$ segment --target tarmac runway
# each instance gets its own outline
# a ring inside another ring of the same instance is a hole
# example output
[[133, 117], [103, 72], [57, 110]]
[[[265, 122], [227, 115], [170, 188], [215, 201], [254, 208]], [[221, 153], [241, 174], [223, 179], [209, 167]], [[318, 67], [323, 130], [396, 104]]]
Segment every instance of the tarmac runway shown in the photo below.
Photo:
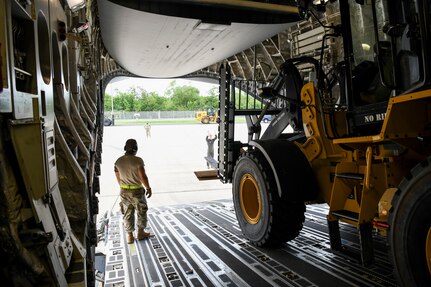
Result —
[[[181, 125], [153, 125], [151, 131], [151, 137], [147, 139], [143, 125], [129, 126], [107, 126], [104, 130], [102, 160], [100, 181], [101, 191], [99, 198], [99, 214], [102, 215], [106, 210], [119, 211], [118, 198], [119, 188], [114, 175], [114, 164], [117, 158], [124, 154], [123, 148], [125, 141], [129, 138], [136, 138], [139, 148], [137, 155], [143, 158], [153, 194], [148, 200], [149, 208], [156, 207], [231, 198], [231, 184], [222, 184], [219, 180], [199, 181], [193, 172], [207, 169], [205, 158], [207, 151], [207, 144], [205, 140], [208, 131], [217, 134], [217, 124], [183, 124]], [[241, 123], [236, 126], [237, 139], [245, 142], [247, 135], [246, 123]], [[215, 154], [217, 160], [218, 140], [214, 144]]]

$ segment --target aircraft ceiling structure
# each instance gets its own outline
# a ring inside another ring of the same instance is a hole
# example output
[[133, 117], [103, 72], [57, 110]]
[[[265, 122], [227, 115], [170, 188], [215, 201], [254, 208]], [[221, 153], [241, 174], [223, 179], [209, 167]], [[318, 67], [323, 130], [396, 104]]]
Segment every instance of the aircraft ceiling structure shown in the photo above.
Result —
[[119, 65], [130, 72], [138, 76], [152, 78], [170, 78], [184, 76], [205, 68], [228, 58], [268, 39], [281, 32], [285, 31], [298, 20], [297, 7], [250, 1], [214, 1], [210, 0], [202, 1], [187, 0], [183, 1], [143, 1], [99, 0], [98, 5], [102, 37], [106, 49]]

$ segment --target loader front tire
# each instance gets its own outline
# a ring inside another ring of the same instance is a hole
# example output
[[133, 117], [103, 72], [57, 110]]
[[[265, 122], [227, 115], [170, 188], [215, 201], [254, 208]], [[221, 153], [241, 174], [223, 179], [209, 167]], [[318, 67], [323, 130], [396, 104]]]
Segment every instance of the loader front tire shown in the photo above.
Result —
[[431, 189], [431, 157], [425, 161], [413, 168], [410, 173], [401, 183], [392, 201], [392, 207], [389, 219], [389, 242], [391, 246], [392, 258], [400, 286], [431, 286]]
[[294, 239], [299, 233], [303, 226], [304, 218], [305, 206], [303, 202], [290, 202], [279, 197], [274, 178], [268, 164], [263, 156], [258, 152], [254, 151], [242, 155], [237, 162], [233, 176], [233, 199], [236, 215], [241, 229], [246, 238], [254, 245], [259, 246], [277, 246], [287, 241]]

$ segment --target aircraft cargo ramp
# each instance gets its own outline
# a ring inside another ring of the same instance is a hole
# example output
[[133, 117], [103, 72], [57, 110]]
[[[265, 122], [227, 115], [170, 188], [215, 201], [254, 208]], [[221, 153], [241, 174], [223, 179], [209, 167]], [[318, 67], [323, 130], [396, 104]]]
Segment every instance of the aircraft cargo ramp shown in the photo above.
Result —
[[336, 254], [330, 249], [326, 223], [327, 208], [322, 205], [307, 206], [306, 220], [301, 234], [294, 240], [279, 248], [273, 249], [255, 248], [244, 239], [238, 226], [232, 203], [229, 199], [209, 202], [156, 208], [151, 208], [149, 212], [149, 223], [152, 234], [150, 238], [127, 245], [121, 214], [114, 215], [110, 219], [106, 231], [106, 255], [105, 286], [264, 286], [396, 286], [392, 265], [388, 262], [386, 239], [374, 234], [376, 263], [369, 267], [363, 267], [355, 254], [359, 254], [358, 236], [356, 230], [350, 226], [341, 224], [341, 231], [345, 252]]

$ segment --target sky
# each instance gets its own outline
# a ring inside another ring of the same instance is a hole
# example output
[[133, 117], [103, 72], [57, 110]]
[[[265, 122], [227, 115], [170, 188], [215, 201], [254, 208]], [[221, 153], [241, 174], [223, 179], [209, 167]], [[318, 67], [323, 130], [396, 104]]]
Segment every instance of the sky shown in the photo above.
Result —
[[105, 92], [108, 94], [113, 95], [117, 94], [117, 92], [126, 92], [132, 87], [141, 87], [148, 92], [155, 92], [162, 96], [163, 96], [171, 81], [175, 80], [177, 86], [184, 86], [184, 85], [196, 87], [200, 91], [200, 95], [204, 96], [208, 95], [210, 90], [214, 87], [218, 87], [218, 84], [212, 84], [194, 80], [186, 79], [151, 79], [133, 78], [123, 77], [121, 78], [117, 78], [111, 81], [108, 85]]

